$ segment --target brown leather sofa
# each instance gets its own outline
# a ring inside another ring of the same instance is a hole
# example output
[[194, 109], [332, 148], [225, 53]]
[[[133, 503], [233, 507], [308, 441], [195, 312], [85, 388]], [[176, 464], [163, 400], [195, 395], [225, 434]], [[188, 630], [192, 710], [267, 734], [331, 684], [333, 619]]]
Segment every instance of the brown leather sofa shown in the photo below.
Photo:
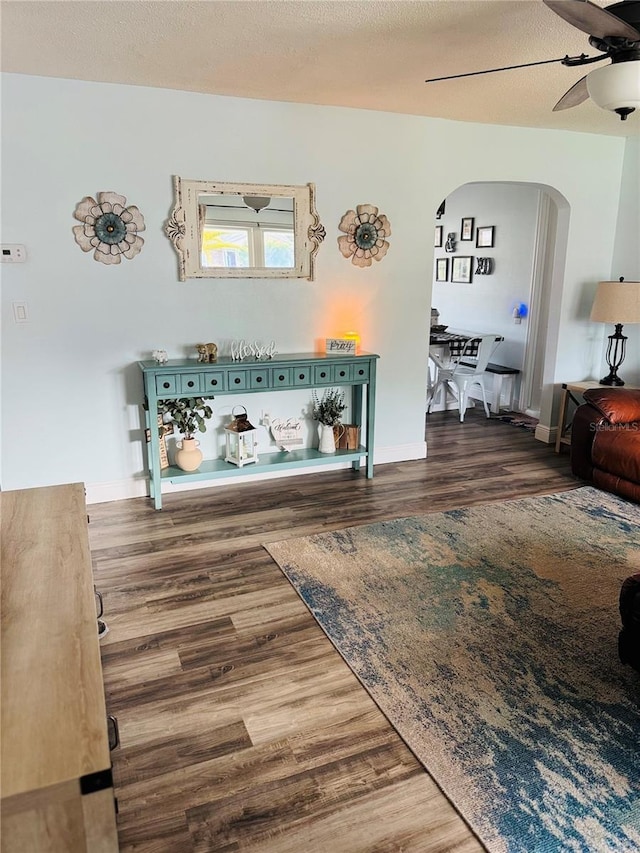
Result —
[[602, 386], [584, 392], [584, 403], [576, 409], [571, 430], [571, 466], [574, 474], [599, 488], [619, 495], [640, 504], [640, 390]]
[[620, 660], [624, 663], [629, 665], [640, 672], [640, 572], [627, 578], [622, 585], [619, 602], [620, 612], [623, 627], [619, 635], [618, 647]]

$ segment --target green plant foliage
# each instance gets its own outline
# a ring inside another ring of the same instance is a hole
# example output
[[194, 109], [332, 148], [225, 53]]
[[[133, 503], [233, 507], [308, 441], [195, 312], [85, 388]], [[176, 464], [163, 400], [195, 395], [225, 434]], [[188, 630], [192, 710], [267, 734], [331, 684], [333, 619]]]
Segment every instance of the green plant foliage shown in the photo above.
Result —
[[341, 423], [341, 414], [346, 408], [344, 401], [344, 392], [336, 389], [326, 389], [323, 393], [321, 400], [314, 389], [312, 392], [313, 408], [312, 413], [312, 417], [321, 423], [331, 426]]
[[185, 398], [158, 400], [158, 412], [164, 415], [169, 414], [179, 431], [187, 439], [192, 438], [196, 432], [206, 432], [206, 421], [213, 416], [213, 410], [206, 402], [204, 398], [196, 397], [194, 398]]

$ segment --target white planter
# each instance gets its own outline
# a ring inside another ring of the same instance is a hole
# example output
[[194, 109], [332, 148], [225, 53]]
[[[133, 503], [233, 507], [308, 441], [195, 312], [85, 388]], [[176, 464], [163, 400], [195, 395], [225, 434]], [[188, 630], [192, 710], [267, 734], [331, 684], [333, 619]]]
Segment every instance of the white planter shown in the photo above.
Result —
[[335, 453], [336, 450], [333, 427], [322, 423], [318, 423], [319, 440], [319, 451], [322, 453]]

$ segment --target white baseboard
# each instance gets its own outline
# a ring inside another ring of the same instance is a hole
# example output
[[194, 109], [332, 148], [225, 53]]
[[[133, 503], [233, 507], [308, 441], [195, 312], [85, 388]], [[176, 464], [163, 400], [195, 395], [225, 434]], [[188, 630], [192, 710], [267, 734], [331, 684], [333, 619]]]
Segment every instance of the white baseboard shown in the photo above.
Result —
[[550, 427], [539, 423], [536, 427], [535, 434], [535, 438], [538, 440], [548, 444], [555, 444], [557, 431], [557, 427]]
[[[310, 473], [316, 473], [320, 470], [326, 471], [346, 469], [352, 464], [348, 462], [337, 462], [333, 464], [324, 464], [321, 469], [317, 467], [310, 467], [290, 470], [232, 476], [208, 481], [206, 480], [177, 484], [168, 482], [163, 485], [163, 494], [224, 486], [252, 481], [269, 480], [297, 476]], [[140, 476], [127, 480], [90, 484], [86, 484], [86, 504], [92, 504], [148, 496], [147, 478]], [[426, 442], [375, 449], [374, 465], [395, 462], [407, 461], [426, 458]]]
[[87, 504], [101, 503], [132, 498], [143, 497], [148, 494], [147, 479], [141, 475], [137, 477], [125, 480], [100, 483], [85, 484], [86, 496], [86, 500]]
[[416, 442], [417, 443], [376, 449], [374, 455], [374, 464], [381, 464], [414, 460], [427, 458], [427, 445], [426, 441]]

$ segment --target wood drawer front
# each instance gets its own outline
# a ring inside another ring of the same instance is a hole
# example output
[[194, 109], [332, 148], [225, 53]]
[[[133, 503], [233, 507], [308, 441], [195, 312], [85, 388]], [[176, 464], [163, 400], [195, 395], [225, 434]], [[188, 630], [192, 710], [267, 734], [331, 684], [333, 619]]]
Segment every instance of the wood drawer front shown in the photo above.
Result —
[[161, 398], [168, 394], [174, 394], [178, 392], [177, 381], [176, 376], [172, 374], [161, 374], [156, 376], [155, 383], [156, 381], [156, 393]]
[[313, 369], [314, 371], [314, 384], [317, 385], [329, 384], [333, 382], [334, 372], [334, 365], [323, 364], [321, 365], [315, 365]]
[[264, 368], [262, 369], [251, 369], [249, 372], [250, 388], [256, 390], [269, 388], [269, 369]]
[[313, 373], [309, 365], [301, 365], [293, 368], [293, 386], [311, 386]]
[[186, 373], [180, 375], [180, 392], [192, 396], [200, 394], [202, 389], [202, 376], [198, 373]]
[[284, 367], [280, 368], [271, 368], [271, 387], [277, 388], [278, 387], [290, 387], [293, 383], [293, 368], [289, 367]]
[[348, 364], [342, 365], [336, 364], [334, 367], [334, 382], [338, 385], [351, 381], [353, 377], [353, 364]]
[[211, 393], [213, 394], [220, 393], [226, 389], [225, 376], [225, 371], [206, 371], [203, 376], [203, 392], [205, 395]]
[[370, 364], [368, 362], [352, 365], [352, 380], [355, 382], [368, 382], [370, 378]]
[[246, 370], [230, 370], [228, 373], [228, 391], [245, 390], [249, 387], [249, 382], [247, 372]]
[[[3, 575], [1, 641], [2, 647], [2, 678], [0, 750], [2, 755], [1, 849], [3, 853], [61, 853], [117, 853], [118, 846], [106, 721], [106, 709], [96, 619], [96, 602], [87, 529], [87, 511], [83, 483], [9, 491], [0, 495], [2, 514], [1, 556]], [[55, 631], [51, 627], [43, 613], [55, 618]]]

